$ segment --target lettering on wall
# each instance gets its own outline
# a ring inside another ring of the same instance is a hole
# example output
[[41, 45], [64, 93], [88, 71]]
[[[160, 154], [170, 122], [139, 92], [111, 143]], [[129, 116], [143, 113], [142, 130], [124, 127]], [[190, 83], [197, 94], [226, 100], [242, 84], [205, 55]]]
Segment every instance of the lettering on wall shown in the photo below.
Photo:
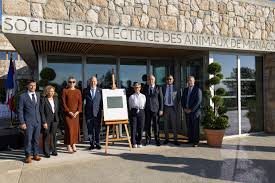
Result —
[[62, 37], [80, 38], [87, 39], [117, 41], [137, 43], [146, 43], [181, 46], [196, 47], [218, 48], [227, 49], [248, 50], [272, 52], [275, 52], [275, 41], [269, 40], [257, 40], [216, 36], [196, 34], [178, 32], [174, 32], [158, 30], [142, 29], [127, 27], [113, 26], [94, 24], [87, 24], [83, 23], [62, 21], [41, 19], [28, 17], [8, 16], [4, 15], [2, 19], [2, 30], [4, 33], [8, 33], [32, 35], [38, 35]]

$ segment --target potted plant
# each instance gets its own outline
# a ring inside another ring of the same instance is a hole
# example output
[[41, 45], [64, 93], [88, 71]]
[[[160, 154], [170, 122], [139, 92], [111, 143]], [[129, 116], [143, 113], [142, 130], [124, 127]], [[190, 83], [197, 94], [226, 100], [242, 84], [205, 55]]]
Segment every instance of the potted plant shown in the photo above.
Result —
[[[208, 90], [206, 90], [206, 95], [207, 101], [209, 101], [207, 106], [204, 109], [204, 114], [203, 125], [208, 145], [216, 147], [221, 147], [225, 131], [225, 129], [229, 126], [228, 117], [228, 116], [224, 114], [228, 111], [224, 105], [224, 101], [222, 97], [225, 93], [225, 90], [222, 88], [215, 88], [215, 85], [219, 84], [223, 76], [221, 73], [221, 67], [219, 63], [215, 62], [214, 62], [210, 64], [209, 65], [207, 69], [208, 74], [212, 75], [213, 77], [209, 79], [206, 83]], [[209, 102], [212, 101], [212, 104]], [[210, 91], [212, 90], [213, 92]]]
[[248, 110], [246, 114], [246, 116], [249, 120], [250, 124], [251, 127], [249, 131], [250, 133], [252, 132], [256, 132], [257, 130], [257, 126], [256, 115], [257, 117], [256, 108], [256, 99], [250, 99], [252, 100], [248, 100], [247, 103], [247, 110]]

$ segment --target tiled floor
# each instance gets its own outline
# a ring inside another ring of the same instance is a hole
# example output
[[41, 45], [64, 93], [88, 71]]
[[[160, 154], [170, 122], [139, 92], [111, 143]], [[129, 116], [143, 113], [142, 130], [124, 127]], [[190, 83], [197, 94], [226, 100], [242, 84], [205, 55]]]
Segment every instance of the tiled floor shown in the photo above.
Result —
[[130, 152], [126, 143], [110, 145], [109, 155], [104, 155], [104, 149], [97, 151], [87, 151], [88, 144], [81, 144], [77, 153], [71, 154], [66, 153], [63, 146], [59, 145], [59, 156], [48, 159], [43, 158], [40, 162], [35, 162], [31, 164], [25, 164], [21, 161], [23, 157], [22, 151], [0, 152], [0, 182], [7, 183], [30, 183], [34, 182], [45, 183], [52, 182], [65, 183], [75, 182], [79, 183], [94, 182], [140, 182], [144, 183], [151, 182], [164, 183], [181, 182], [235, 182], [260, 183], [275, 182], [275, 136], [264, 135], [241, 137], [226, 139], [222, 148], [212, 148], [203, 143], [199, 147], [194, 148], [189, 145], [183, 144], [178, 148], [172, 145], [157, 147], [152, 145], [139, 149], [134, 149]]

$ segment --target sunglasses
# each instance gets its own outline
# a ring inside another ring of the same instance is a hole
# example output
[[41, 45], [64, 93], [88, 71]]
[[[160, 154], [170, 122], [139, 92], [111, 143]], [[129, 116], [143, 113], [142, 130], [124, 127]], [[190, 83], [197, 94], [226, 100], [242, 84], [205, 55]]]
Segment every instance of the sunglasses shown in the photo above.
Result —
[[69, 81], [67, 82], [71, 84], [72, 83], [76, 83], [76, 81]]

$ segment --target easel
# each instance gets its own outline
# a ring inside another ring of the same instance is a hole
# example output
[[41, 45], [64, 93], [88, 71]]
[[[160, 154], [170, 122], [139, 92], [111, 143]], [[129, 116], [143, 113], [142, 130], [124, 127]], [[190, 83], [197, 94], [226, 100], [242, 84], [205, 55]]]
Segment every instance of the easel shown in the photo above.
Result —
[[[131, 142], [127, 125], [129, 124], [129, 123], [128, 119], [121, 119], [123, 120], [105, 121], [104, 120], [104, 124], [107, 126], [106, 133], [106, 139], [105, 150], [105, 154], [107, 154], [108, 148], [108, 143], [111, 142], [115, 143], [113, 142], [119, 141], [128, 140], [130, 151], [132, 148]], [[121, 138], [120, 137], [119, 126], [120, 124], [124, 125], [127, 137]], [[117, 88], [115, 83], [114, 70], [112, 67], [112, 88], [113, 90]], [[112, 138], [109, 138], [110, 125], [113, 129]]]

